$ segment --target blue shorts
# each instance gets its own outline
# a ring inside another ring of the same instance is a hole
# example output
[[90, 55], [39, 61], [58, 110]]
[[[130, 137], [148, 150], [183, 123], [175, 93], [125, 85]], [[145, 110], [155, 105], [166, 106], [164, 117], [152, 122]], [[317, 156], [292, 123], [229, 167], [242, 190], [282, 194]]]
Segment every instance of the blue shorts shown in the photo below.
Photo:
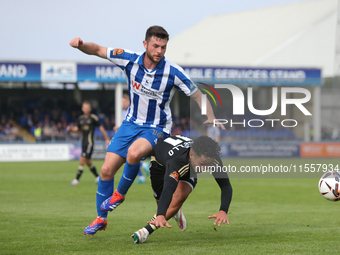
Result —
[[144, 138], [148, 140], [153, 148], [157, 142], [157, 138], [165, 138], [169, 137], [169, 134], [165, 133], [159, 128], [147, 127], [143, 126], [124, 120], [122, 125], [120, 127], [117, 132], [112, 139], [106, 151], [115, 153], [125, 158], [126, 158], [128, 149], [135, 140], [139, 138]]

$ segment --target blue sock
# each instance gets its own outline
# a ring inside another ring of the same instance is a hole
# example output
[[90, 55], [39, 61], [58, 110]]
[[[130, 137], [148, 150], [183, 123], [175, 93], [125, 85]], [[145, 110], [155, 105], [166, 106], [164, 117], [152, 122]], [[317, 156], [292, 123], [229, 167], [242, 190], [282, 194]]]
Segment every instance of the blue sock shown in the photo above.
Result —
[[97, 210], [98, 216], [107, 217], [108, 212], [101, 210], [100, 207], [103, 202], [112, 195], [114, 187], [114, 178], [111, 180], [102, 180], [100, 176], [99, 179], [98, 186], [97, 190], [96, 199]]
[[134, 164], [130, 164], [127, 162], [126, 162], [124, 167], [123, 174], [121, 178], [117, 189], [118, 191], [121, 195], [125, 195], [131, 186], [135, 179], [138, 174], [138, 172], [140, 168], [140, 163]]

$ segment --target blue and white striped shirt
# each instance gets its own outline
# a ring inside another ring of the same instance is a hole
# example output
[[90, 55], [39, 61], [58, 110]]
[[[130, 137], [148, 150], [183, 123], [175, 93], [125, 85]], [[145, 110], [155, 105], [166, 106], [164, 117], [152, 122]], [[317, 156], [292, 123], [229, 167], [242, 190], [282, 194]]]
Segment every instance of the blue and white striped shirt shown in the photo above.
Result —
[[181, 67], [163, 58], [153, 70], [146, 69], [143, 64], [143, 57], [145, 53], [136, 53], [128, 50], [107, 48], [107, 59], [121, 68], [126, 76], [129, 89], [130, 101], [130, 106], [125, 120], [141, 125], [152, 127], [157, 127], [170, 134], [172, 123], [170, 104], [176, 88], [183, 92], [188, 96], [193, 95], [198, 89]]

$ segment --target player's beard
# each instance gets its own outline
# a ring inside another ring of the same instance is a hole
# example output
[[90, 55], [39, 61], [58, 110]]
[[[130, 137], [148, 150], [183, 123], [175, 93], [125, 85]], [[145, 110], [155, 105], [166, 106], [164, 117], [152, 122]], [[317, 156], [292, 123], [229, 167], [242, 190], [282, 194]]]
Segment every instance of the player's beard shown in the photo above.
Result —
[[151, 55], [147, 50], [146, 52], [147, 56], [149, 59], [150, 60], [155, 64], [158, 64], [162, 58], [162, 57], [161, 55], [158, 61], [155, 56]]

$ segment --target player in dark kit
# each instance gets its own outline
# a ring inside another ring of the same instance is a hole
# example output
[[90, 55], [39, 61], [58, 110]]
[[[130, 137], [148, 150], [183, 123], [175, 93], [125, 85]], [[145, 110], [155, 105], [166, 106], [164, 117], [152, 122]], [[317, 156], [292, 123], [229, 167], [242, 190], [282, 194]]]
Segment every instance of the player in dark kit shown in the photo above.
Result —
[[159, 227], [170, 226], [167, 220], [174, 217], [182, 231], [186, 230], [187, 225], [185, 217], [178, 218], [183, 203], [195, 187], [197, 183], [197, 174], [201, 172], [207, 172], [207, 168], [211, 172], [215, 179], [221, 190], [221, 203], [219, 212], [207, 217], [212, 218], [216, 218], [214, 224], [220, 226], [223, 222], [229, 224], [227, 214], [232, 197], [232, 189], [227, 172], [223, 172], [223, 166], [219, 155], [220, 151], [220, 145], [212, 139], [206, 136], [202, 136], [193, 141], [192, 139], [182, 136], [172, 136], [165, 139], [159, 139], [153, 151], [150, 163], [150, 175], [152, 188], [158, 207], [157, 212], [145, 227], [135, 232], [132, 236], [136, 244], [145, 242], [148, 236]]
[[91, 158], [93, 150], [94, 143], [94, 139], [93, 139], [95, 128], [98, 127], [105, 139], [107, 146], [110, 141], [104, 128], [100, 123], [98, 118], [95, 114], [91, 114], [91, 105], [89, 101], [84, 101], [82, 106], [82, 110], [84, 114], [79, 117], [77, 121], [77, 126], [70, 127], [70, 126], [67, 127], [67, 131], [78, 132], [80, 129], [82, 133], [82, 153], [79, 162], [78, 170], [75, 179], [69, 184], [74, 186], [79, 184], [79, 180], [83, 172], [85, 163], [89, 167], [91, 172], [95, 175], [96, 178], [95, 183], [98, 183], [99, 175], [95, 167], [92, 163]]

